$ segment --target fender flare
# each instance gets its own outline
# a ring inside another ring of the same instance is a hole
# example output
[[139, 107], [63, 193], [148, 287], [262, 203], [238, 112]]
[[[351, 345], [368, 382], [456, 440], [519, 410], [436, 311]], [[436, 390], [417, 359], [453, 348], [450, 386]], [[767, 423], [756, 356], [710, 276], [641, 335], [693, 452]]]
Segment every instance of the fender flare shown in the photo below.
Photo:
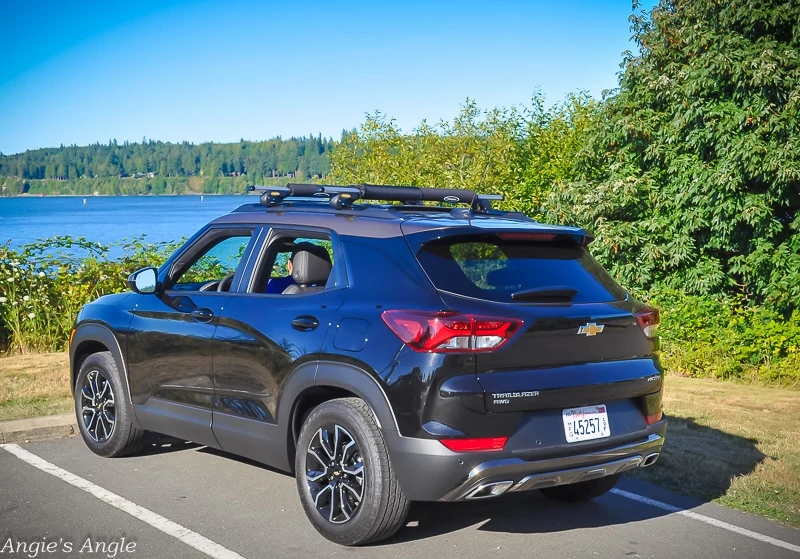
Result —
[[382, 431], [398, 432], [398, 426], [388, 398], [378, 378], [363, 368], [353, 364], [333, 361], [318, 361], [304, 363], [292, 373], [281, 391], [277, 414], [277, 423], [287, 430], [290, 438], [291, 421], [299, 395], [305, 390], [317, 386], [339, 388], [351, 392], [366, 402], [371, 408]]
[[332, 386], [345, 389], [355, 394], [369, 405], [376, 417], [379, 428], [383, 431], [391, 431], [398, 432], [399, 428], [388, 397], [378, 378], [361, 367], [347, 363], [331, 361], [320, 361], [316, 376], [316, 386]]
[[137, 427], [141, 427], [135, 415], [135, 407], [132, 402], [127, 368], [122, 353], [121, 347], [117, 338], [109, 327], [101, 323], [85, 323], [78, 326], [72, 338], [69, 351], [70, 365], [70, 390], [74, 394], [76, 377], [78, 372], [76, 360], [80, 347], [87, 342], [101, 343], [111, 354], [124, 380], [122, 384], [123, 397], [131, 406], [133, 421]]

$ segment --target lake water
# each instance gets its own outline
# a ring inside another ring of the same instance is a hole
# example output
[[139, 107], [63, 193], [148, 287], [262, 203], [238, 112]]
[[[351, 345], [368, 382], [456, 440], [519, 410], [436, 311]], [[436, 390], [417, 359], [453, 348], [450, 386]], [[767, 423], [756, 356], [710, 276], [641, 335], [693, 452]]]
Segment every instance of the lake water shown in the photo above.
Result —
[[[26, 197], [0, 198], [0, 245], [9, 239], [13, 247], [56, 235], [83, 236], [88, 240], [108, 244], [146, 234], [146, 242], [170, 242], [191, 236], [201, 227], [216, 217], [227, 213], [243, 204], [258, 201], [256, 196], [193, 196], [143, 196], [139, 197], [109, 196]], [[109, 256], [117, 256], [113, 248]]]

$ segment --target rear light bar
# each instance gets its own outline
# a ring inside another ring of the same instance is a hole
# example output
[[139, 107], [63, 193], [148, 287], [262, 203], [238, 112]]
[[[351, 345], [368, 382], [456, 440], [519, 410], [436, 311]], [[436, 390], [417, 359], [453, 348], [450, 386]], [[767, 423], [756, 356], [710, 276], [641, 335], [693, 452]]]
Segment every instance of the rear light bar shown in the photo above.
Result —
[[493, 438], [481, 438], [459, 439], [440, 439], [440, 443], [450, 450], [456, 452], [498, 451], [503, 449], [507, 441], [508, 437], [495, 437]]
[[649, 426], [659, 421], [663, 418], [663, 411], [662, 411], [657, 412], [657, 413], [649, 415], [646, 416], [646, 422]]
[[554, 233], [540, 233], [518, 232], [508, 232], [506, 233], [499, 233], [498, 235], [501, 239], [511, 241], [521, 241], [544, 242], [554, 241], [558, 235]]
[[636, 312], [636, 320], [648, 338], [654, 338], [659, 325], [660, 325], [660, 318], [659, 311], [655, 308], [647, 306]]
[[390, 310], [382, 312], [382, 318], [387, 325], [401, 340], [415, 351], [439, 353], [456, 352], [483, 352], [492, 351], [500, 347], [509, 340], [522, 324], [522, 320], [462, 314], [454, 311], [440, 311], [436, 312], [422, 311]]

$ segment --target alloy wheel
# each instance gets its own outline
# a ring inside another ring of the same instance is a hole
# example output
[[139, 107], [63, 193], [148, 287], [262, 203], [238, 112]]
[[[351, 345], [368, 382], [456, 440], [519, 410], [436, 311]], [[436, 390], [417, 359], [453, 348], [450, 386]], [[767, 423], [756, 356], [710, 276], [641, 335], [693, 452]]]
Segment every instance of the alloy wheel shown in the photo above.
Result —
[[343, 427], [337, 424], [318, 429], [308, 444], [306, 463], [306, 479], [316, 510], [328, 521], [335, 524], [342, 524], [350, 520], [356, 513], [363, 497], [364, 487], [364, 469], [361, 452], [354, 437]]
[[92, 370], [87, 374], [81, 394], [82, 419], [86, 431], [93, 441], [100, 443], [107, 441], [113, 434], [116, 422], [115, 403], [115, 397], [111, 383], [105, 375], [98, 370]]

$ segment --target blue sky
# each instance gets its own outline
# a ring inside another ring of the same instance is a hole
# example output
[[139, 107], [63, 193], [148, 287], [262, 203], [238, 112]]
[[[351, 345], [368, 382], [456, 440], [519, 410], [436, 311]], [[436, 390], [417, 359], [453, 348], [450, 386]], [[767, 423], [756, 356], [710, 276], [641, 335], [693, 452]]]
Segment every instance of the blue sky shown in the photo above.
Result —
[[623, 50], [632, 49], [628, 18], [632, 7], [629, 0], [542, 2], [536, 0], [363, 2], [306, 1], [283, 2], [141, 0], [122, 2], [28, 0], [3, 3], [0, 42], [0, 152], [8, 154], [41, 147], [150, 138], [164, 141], [219, 142], [319, 134], [339, 138], [342, 129], [356, 127], [375, 109], [395, 118], [406, 131], [424, 120], [451, 119], [468, 96], [485, 108], [526, 104], [538, 87], [553, 104], [569, 93], [584, 89], [598, 98], [604, 89], [615, 88]]

